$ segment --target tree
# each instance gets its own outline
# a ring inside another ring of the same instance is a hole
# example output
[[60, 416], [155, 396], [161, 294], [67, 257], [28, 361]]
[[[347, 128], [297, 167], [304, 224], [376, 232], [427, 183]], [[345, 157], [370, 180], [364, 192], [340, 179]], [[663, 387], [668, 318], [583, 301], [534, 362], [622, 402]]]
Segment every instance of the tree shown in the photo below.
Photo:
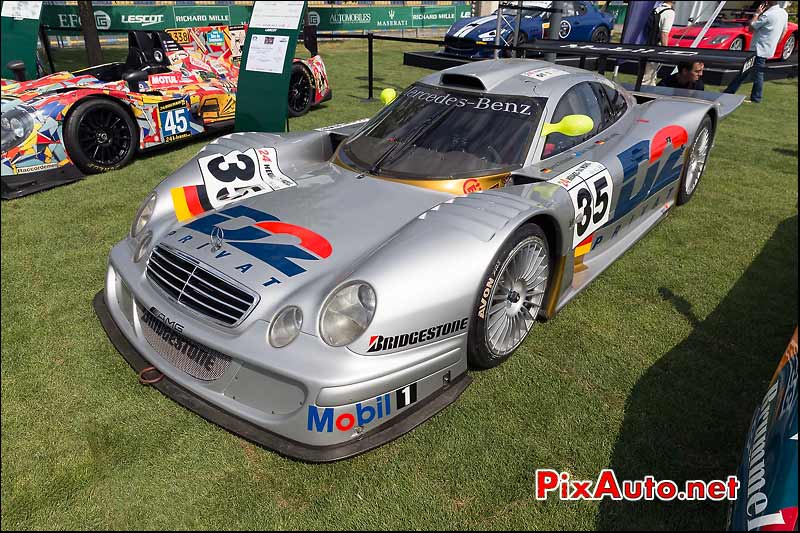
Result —
[[79, 12], [82, 31], [84, 38], [89, 66], [94, 66], [103, 63], [103, 59], [96, 24], [92, 2], [89, 0], [78, 2]]

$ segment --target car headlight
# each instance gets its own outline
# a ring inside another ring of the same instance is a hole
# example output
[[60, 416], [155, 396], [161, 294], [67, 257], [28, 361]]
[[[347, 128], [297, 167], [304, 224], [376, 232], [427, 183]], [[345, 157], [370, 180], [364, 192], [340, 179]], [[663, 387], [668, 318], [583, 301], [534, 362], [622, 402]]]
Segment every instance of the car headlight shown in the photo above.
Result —
[[0, 119], [0, 149], [4, 152], [22, 143], [31, 133], [33, 129], [35, 113], [33, 109], [28, 106], [19, 105], [8, 110], [4, 110]]
[[135, 250], [133, 259], [135, 263], [138, 263], [144, 256], [151, 242], [152, 238], [152, 231], [147, 231], [138, 242]]
[[273, 321], [269, 330], [269, 341], [272, 346], [276, 348], [281, 348], [292, 342], [298, 335], [301, 329], [303, 321], [302, 311], [297, 306], [291, 306], [282, 310]]
[[719, 44], [723, 43], [731, 37], [730, 35], [718, 35], [709, 41], [710, 44]]
[[320, 330], [323, 340], [328, 344], [335, 347], [347, 345], [353, 342], [367, 329], [374, 315], [376, 306], [376, 297], [374, 289], [369, 285], [363, 282], [355, 282], [339, 289], [329, 297], [322, 311], [320, 323]]
[[146, 226], [152, 217], [156, 203], [156, 193], [152, 193], [141, 205], [134, 219], [131, 229], [131, 237], [136, 238]]

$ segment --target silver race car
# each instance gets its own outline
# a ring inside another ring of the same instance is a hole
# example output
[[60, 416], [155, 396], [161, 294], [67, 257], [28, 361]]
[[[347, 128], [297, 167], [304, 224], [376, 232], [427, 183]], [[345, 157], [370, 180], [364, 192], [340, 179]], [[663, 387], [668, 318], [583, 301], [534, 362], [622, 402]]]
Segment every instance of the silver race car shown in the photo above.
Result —
[[719, 119], [742, 99], [697, 92], [692, 97], [632, 92], [594, 73], [540, 61], [511, 59], [468, 64], [430, 75], [409, 87], [369, 121], [308, 132], [283, 134], [237, 133], [215, 140], [155, 189], [138, 210], [129, 235], [110, 252], [105, 288], [94, 300], [96, 311], [111, 340], [144, 381], [196, 413], [250, 440], [292, 457], [321, 463], [352, 456], [397, 438], [453, 402], [470, 382], [468, 367], [492, 368], [512, 356], [537, 321], [551, 317], [676, 206], [690, 201], [702, 176]]

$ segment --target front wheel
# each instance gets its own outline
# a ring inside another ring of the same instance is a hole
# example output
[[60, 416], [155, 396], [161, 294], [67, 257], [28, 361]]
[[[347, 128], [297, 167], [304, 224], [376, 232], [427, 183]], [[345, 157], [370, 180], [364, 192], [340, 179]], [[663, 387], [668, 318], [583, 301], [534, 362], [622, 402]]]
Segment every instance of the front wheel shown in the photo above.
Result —
[[739, 36], [733, 40], [729, 46], [729, 50], [739, 51], [743, 50], [745, 41], [743, 37]]
[[[524, 46], [527, 42], [527, 37], [524, 32], [520, 31], [517, 37], [517, 41], [515, 46]], [[515, 56], [514, 51], [508, 50], [503, 50], [503, 56], [509, 58]], [[516, 55], [518, 57], [525, 57], [524, 52], [517, 52]]]
[[691, 198], [695, 191], [704, 171], [707, 159], [713, 140], [713, 123], [711, 117], [706, 115], [700, 125], [688, 151], [684, 165], [679, 193], [677, 201], [677, 205], [682, 205], [688, 202]]
[[468, 343], [468, 361], [475, 368], [490, 368], [498, 365], [510, 357], [523, 341], [533, 326], [548, 290], [550, 270], [550, 255], [547, 239], [543, 231], [538, 225], [531, 223], [523, 226], [510, 238], [502, 246], [479, 288]]
[[92, 98], [79, 103], [67, 118], [64, 128], [64, 140], [69, 157], [80, 170], [87, 174], [103, 172], [119, 168], [127, 164], [134, 156], [138, 139], [138, 132], [136, 124], [126, 109], [118, 102], [101, 98]]
[[604, 26], [600, 26], [594, 30], [591, 36], [591, 41], [601, 43], [608, 43], [610, 40], [610, 34], [608, 29]]
[[310, 73], [301, 63], [294, 63], [292, 67], [289, 89], [288, 102], [288, 113], [290, 117], [297, 117], [305, 114], [311, 108], [313, 84]]
[[795, 35], [790, 35], [787, 39], [784, 45], [781, 56], [784, 61], [788, 60], [791, 56], [794, 50], [796, 43], [796, 39]]

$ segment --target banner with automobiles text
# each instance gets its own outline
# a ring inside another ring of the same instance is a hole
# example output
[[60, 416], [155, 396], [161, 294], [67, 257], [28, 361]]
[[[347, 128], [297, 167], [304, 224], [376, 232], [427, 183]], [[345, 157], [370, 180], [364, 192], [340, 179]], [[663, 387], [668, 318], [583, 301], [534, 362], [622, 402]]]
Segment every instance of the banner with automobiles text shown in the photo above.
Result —
[[[394, 6], [315, 7], [309, 10], [309, 23], [318, 25], [318, 31], [371, 31], [449, 27], [457, 20], [471, 15], [470, 2], [455, 2], [451, 5]], [[97, 5], [94, 10], [96, 25], [100, 32], [115, 32], [140, 29], [149, 30], [160, 30], [179, 27], [196, 27], [212, 25], [239, 25], [248, 23], [253, 6], [240, 5], [220, 6], [209, 5], [173, 6], [152, 5], [148, 6], [112, 6]], [[41, 21], [50, 32], [80, 32], [80, 19], [77, 5], [43, 5]]]

